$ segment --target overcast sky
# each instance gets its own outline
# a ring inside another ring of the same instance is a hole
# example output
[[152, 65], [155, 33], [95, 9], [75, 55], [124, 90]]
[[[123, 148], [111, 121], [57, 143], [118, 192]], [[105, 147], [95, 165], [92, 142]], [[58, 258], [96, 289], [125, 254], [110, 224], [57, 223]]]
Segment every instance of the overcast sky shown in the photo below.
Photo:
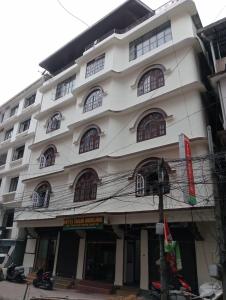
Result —
[[[0, 103], [1, 105], [41, 76], [39, 63], [44, 59], [88, 27], [73, 17], [62, 8], [57, 0], [6, 0], [0, 2], [0, 34], [1, 42], [0, 50], [1, 70], [0, 74], [1, 90]], [[125, 1], [123, 0], [60, 0], [63, 6], [72, 13], [91, 25]], [[195, 0], [196, 5], [202, 22], [204, 26], [226, 16], [226, 5], [225, 0], [217, 0], [213, 1], [201, 0]], [[155, 9], [168, 1], [165, 0], [143, 0], [144, 3]]]

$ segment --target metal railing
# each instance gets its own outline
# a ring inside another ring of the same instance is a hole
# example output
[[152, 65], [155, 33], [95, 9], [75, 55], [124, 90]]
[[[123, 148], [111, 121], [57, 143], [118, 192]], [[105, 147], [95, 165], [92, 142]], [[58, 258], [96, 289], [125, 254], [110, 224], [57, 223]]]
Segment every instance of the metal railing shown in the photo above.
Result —
[[169, 7], [173, 5], [179, 3], [177, 2], [181, 2], [181, 0], [171, 0], [167, 2], [159, 7], [155, 10], [155, 14], [157, 15], [164, 12], [164, 11], [168, 10]]
[[0, 228], [0, 239], [11, 239], [12, 229], [13, 228], [1, 227]]
[[169, 9], [169, 7], [178, 3], [179, 2], [181, 2], [181, 0], [170, 0], [161, 6], [156, 9], [154, 15], [152, 14], [154, 13], [150, 13], [136, 20], [135, 22], [123, 29], [113, 29], [102, 36], [91, 43], [85, 47], [85, 51], [89, 50], [90, 49], [108, 37], [114, 34], [114, 33], [121, 34], [125, 33], [129, 31], [133, 28], [150, 18], [155, 15], [156, 15], [160, 14]]
[[130, 30], [143, 22], [148, 19], [152, 17], [154, 15], [151, 13], [148, 14], [138, 19], [133, 23], [125, 28], [121, 29], [113, 29], [102, 36], [91, 43], [85, 47], [85, 51], [86, 51], [93, 47], [97, 44], [99, 43], [108, 37], [114, 34], [114, 33], [121, 34], [128, 32]]

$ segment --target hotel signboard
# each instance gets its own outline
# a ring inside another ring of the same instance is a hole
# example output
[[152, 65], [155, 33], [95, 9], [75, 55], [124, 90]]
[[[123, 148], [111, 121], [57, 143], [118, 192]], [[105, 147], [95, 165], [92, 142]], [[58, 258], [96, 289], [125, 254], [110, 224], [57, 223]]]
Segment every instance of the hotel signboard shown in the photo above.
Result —
[[186, 184], [181, 184], [185, 187], [183, 187], [184, 201], [189, 204], [191, 205], [195, 205], [197, 203], [196, 198], [195, 186], [194, 179], [192, 161], [191, 151], [190, 142], [189, 138], [185, 135], [180, 133], [179, 138], [179, 146], [180, 158], [183, 160], [181, 170], [181, 177], [182, 183], [186, 180]]
[[90, 216], [88, 217], [75, 217], [65, 218], [64, 221], [64, 230], [85, 229], [99, 229], [103, 228], [104, 222], [104, 217], [102, 216]]

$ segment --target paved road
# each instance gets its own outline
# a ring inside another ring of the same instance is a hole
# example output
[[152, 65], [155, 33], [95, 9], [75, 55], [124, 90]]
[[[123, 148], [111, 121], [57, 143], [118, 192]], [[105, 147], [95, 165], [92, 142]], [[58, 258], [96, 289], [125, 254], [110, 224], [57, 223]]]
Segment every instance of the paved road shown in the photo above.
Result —
[[[58, 297], [55, 299], [59, 300], [63, 299], [74, 300], [105, 300], [109, 298], [109, 296], [107, 296], [96, 294], [84, 294], [80, 293], [75, 290], [68, 290], [56, 289], [52, 291], [48, 291], [36, 288], [31, 285], [29, 285], [27, 295], [25, 299], [29, 300], [33, 297], [41, 297], [45, 296], [50, 297]], [[26, 287], [26, 284], [18, 284], [5, 281], [1, 281], [3, 282], [0, 282], [0, 300], [24, 300], [24, 295]]]

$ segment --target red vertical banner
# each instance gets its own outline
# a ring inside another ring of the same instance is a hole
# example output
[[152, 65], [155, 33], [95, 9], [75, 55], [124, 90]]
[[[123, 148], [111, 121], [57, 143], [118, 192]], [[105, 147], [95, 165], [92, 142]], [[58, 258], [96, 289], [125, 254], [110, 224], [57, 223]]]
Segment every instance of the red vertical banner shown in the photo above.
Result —
[[188, 184], [184, 193], [185, 202], [189, 203], [190, 205], [194, 205], [197, 203], [196, 198], [195, 186], [194, 179], [192, 161], [191, 151], [190, 142], [189, 138], [186, 135], [182, 134], [179, 137], [179, 142], [180, 158], [185, 160], [185, 164], [184, 168], [185, 168], [186, 177]]

